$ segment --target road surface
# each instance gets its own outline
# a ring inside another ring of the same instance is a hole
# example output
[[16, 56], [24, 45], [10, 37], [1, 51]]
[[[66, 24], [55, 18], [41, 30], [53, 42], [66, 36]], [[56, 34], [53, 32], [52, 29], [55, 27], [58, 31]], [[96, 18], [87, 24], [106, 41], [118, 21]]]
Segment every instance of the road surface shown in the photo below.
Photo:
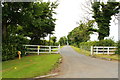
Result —
[[59, 75], [54, 78], [118, 78], [118, 62], [116, 61], [108, 61], [99, 59], [93, 58], [83, 55], [80, 54], [75, 51], [69, 46], [66, 46], [61, 49], [61, 54], [63, 58], [63, 62], [62, 62], [60, 71]]

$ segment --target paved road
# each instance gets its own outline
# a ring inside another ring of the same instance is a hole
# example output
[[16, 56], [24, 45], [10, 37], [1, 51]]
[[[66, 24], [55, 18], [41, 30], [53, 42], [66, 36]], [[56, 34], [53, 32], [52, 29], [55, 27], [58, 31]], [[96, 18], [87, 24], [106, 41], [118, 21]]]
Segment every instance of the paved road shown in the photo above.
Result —
[[75, 51], [69, 46], [66, 46], [61, 49], [61, 54], [63, 58], [63, 63], [61, 65], [61, 70], [58, 76], [55, 77], [57, 78], [118, 78], [118, 62], [112, 61], [107, 61], [99, 59], [88, 57], [80, 54]]

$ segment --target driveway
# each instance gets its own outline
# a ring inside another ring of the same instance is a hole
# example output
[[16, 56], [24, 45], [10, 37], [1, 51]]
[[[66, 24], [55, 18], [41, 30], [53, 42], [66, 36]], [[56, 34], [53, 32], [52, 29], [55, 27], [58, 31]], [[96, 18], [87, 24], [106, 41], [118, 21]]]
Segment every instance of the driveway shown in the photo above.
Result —
[[118, 62], [116, 61], [108, 61], [99, 59], [93, 58], [80, 54], [75, 51], [69, 46], [66, 46], [61, 49], [61, 54], [63, 58], [63, 64], [62, 62], [61, 67], [59, 75], [54, 78], [118, 78]]

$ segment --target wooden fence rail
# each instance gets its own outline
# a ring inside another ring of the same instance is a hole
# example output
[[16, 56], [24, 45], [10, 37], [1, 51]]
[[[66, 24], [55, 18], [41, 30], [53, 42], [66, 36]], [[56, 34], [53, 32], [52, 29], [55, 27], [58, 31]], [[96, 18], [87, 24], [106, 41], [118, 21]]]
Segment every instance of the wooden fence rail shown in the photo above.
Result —
[[28, 51], [25, 51], [25, 55], [27, 53], [37, 53], [39, 55], [41, 53], [60, 53], [60, 45], [58, 46], [49, 46], [35, 45], [24, 45], [26, 50]]
[[115, 54], [115, 52], [117, 48], [118, 47], [113, 47], [109, 46], [111, 47], [105, 46], [91, 46], [91, 55], [98, 54]]

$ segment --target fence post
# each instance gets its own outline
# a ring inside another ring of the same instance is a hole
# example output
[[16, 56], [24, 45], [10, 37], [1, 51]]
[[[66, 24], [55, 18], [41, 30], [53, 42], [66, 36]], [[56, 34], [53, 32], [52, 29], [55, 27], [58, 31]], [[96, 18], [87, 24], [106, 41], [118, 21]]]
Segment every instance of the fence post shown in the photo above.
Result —
[[40, 46], [38, 46], [38, 56], [39, 54]]
[[58, 53], [60, 53], [60, 45], [59, 43], [58, 49]]
[[108, 56], [109, 54], [109, 46], [108, 48]]
[[26, 54], [26, 44], [25, 46], [25, 56]]
[[91, 55], [93, 55], [93, 46], [91, 46]]
[[96, 47], [96, 52], [98, 55], [98, 47]]
[[49, 53], [51, 53], [51, 46], [49, 46]]

